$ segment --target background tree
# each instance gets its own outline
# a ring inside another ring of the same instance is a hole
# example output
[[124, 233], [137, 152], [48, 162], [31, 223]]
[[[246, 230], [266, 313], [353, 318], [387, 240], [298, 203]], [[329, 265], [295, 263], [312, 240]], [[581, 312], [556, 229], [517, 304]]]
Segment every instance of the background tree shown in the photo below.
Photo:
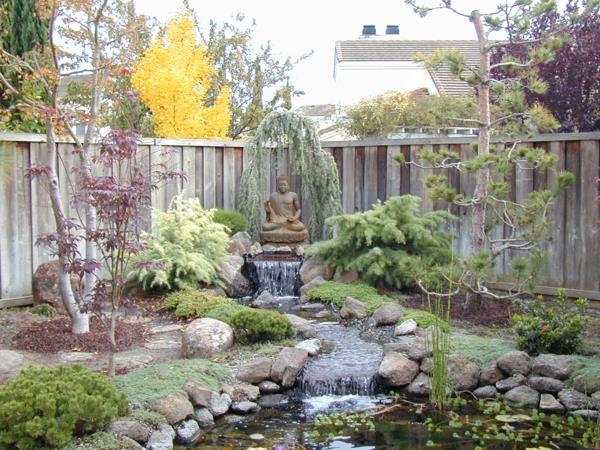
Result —
[[290, 74], [296, 64], [310, 56], [310, 52], [294, 61], [289, 57], [281, 60], [274, 56], [270, 42], [258, 46], [254, 35], [256, 23], [254, 19], [248, 24], [243, 14], [239, 13], [231, 21], [220, 24], [211, 21], [207, 31], [200, 30], [202, 40], [212, 58], [215, 70], [213, 87], [208, 93], [208, 98], [212, 100], [217, 99], [221, 86], [230, 86], [231, 120], [229, 136], [234, 139], [244, 135], [254, 133], [263, 118], [270, 112], [279, 108], [291, 109], [291, 98], [303, 94], [291, 84]]
[[[522, 33], [519, 39], [535, 40], [543, 38], [544, 34], [568, 26], [573, 15], [581, 12], [582, 8], [590, 7], [590, 11], [570, 26], [567, 42], [557, 50], [553, 59], [540, 65], [538, 69], [540, 78], [549, 86], [545, 93], [526, 92], [526, 98], [529, 105], [539, 102], [545, 105], [560, 123], [560, 131], [575, 132], [600, 130], [600, 32], [600, 14], [598, 6], [589, 5], [588, 1], [569, 0], [562, 15], [553, 9], [535, 18], [530, 27]], [[519, 45], [507, 47], [496, 55], [496, 62], [506, 55], [522, 57], [527, 50]], [[500, 68], [493, 73], [496, 78], [511, 77], [510, 72]]]
[[214, 75], [211, 58], [204, 47], [197, 42], [191, 13], [186, 11], [181, 13], [167, 24], [164, 30], [151, 45], [136, 64], [131, 79], [133, 87], [139, 91], [141, 100], [152, 110], [152, 119], [156, 135], [163, 137], [200, 138], [208, 139], [223, 138], [227, 136], [230, 121], [229, 102], [229, 86], [221, 86], [212, 106], [206, 106], [207, 97]]
[[[433, 197], [471, 209], [471, 256], [462, 263], [462, 271], [458, 279], [452, 281], [469, 292], [505, 297], [513, 297], [520, 294], [532, 280], [540, 264], [539, 242], [547, 234], [549, 223], [548, 213], [555, 198], [572, 180], [572, 174], [558, 173], [556, 185], [544, 190], [533, 191], [523, 203], [511, 201], [509, 180], [514, 166], [529, 170], [552, 170], [556, 160], [541, 149], [522, 147], [517, 137], [508, 137], [504, 146], [490, 146], [491, 135], [501, 127], [503, 133], [514, 134], [553, 129], [557, 124], [543, 106], [536, 104], [529, 106], [526, 101], [526, 90], [540, 94], [546, 93], [547, 87], [536, 70], [539, 65], [550, 61], [565, 40], [560, 34], [582, 17], [573, 14], [568, 25], [543, 33], [539, 39], [524, 40], [520, 37], [535, 19], [556, 10], [555, 2], [550, 0], [516, 0], [502, 3], [492, 12], [481, 13], [477, 10], [467, 13], [457, 10], [450, 0], [444, 0], [432, 7], [418, 5], [416, 0], [405, 0], [422, 16], [435, 9], [446, 9], [472, 22], [479, 46], [480, 58], [478, 67], [468, 66], [459, 51], [440, 52], [423, 59], [429, 65], [447, 63], [454, 74], [474, 86], [478, 94], [479, 112], [477, 119], [466, 118], [465, 123], [474, 124], [480, 129], [475, 158], [462, 162], [458, 154], [446, 151], [434, 152], [430, 149], [421, 152], [421, 162], [410, 163], [426, 168], [442, 168], [472, 173], [476, 181], [474, 193], [460, 194], [448, 187], [446, 176], [430, 175], [426, 181]], [[509, 250], [525, 253], [529, 259], [512, 258], [515, 281], [514, 289], [503, 295], [490, 292], [486, 285], [492, 276], [495, 258]], [[523, 58], [507, 56], [492, 64], [492, 55], [504, 48], [517, 45], [526, 48]], [[491, 238], [489, 233], [496, 224], [504, 225], [508, 231], [502, 238]], [[502, 79], [492, 78], [492, 71], [501, 68], [509, 70], [512, 76]], [[492, 104], [496, 104], [503, 115], [493, 119], [491, 114]], [[494, 32], [501, 32], [506, 39], [500, 40], [490, 37]]]

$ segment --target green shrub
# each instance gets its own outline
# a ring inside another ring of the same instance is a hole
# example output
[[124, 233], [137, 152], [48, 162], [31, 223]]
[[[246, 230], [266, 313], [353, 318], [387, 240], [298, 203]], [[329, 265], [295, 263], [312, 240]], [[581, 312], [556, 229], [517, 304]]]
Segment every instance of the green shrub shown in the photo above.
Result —
[[40, 315], [47, 317], [53, 317], [57, 315], [58, 313], [56, 309], [51, 305], [47, 304], [39, 304], [32, 308], [31, 311], [32, 313]]
[[252, 308], [235, 303], [225, 304], [219, 305], [209, 311], [206, 317], [212, 318], [226, 323], [232, 326], [232, 320], [235, 315], [242, 310]]
[[255, 342], [278, 341], [292, 337], [294, 332], [292, 325], [287, 318], [278, 312], [273, 311], [249, 308], [245, 308], [238, 311], [231, 319], [231, 324], [235, 330], [237, 338], [243, 342]]
[[557, 308], [546, 307], [540, 297], [533, 302], [530, 313], [512, 315], [513, 327], [517, 335], [517, 344], [519, 348], [530, 354], [535, 355], [543, 353], [570, 354], [576, 352], [581, 345], [583, 332], [588, 319], [585, 313], [586, 300], [581, 298], [576, 301], [577, 310], [573, 312], [568, 309], [566, 293], [564, 289], [558, 289], [557, 294]]
[[0, 448], [17, 448], [22, 450], [64, 447], [71, 439], [74, 434], [93, 432], [105, 426], [114, 418], [125, 414], [127, 407], [127, 400], [125, 396], [117, 393], [111, 380], [80, 365], [71, 365], [52, 368], [30, 367], [22, 371], [17, 378], [0, 387]]
[[308, 296], [310, 300], [332, 304], [341, 309], [347, 297], [352, 297], [364, 303], [370, 315], [371, 313], [384, 303], [395, 303], [393, 299], [379, 294], [375, 288], [362, 282], [356, 282], [348, 284], [333, 281], [329, 281], [309, 291]]
[[227, 227], [230, 231], [229, 235], [233, 235], [239, 232], [246, 231], [247, 225], [246, 218], [240, 213], [236, 211], [229, 211], [220, 209], [216, 209], [214, 212], [213, 219], [214, 221], [223, 225]]
[[192, 289], [181, 289], [183, 290], [173, 292], [166, 295], [163, 304], [163, 309], [174, 310], [174, 315], [178, 318], [195, 318], [206, 317], [210, 310], [218, 306], [234, 304], [234, 301], [228, 298], [216, 295], [211, 292]]
[[225, 226], [214, 221], [213, 216], [214, 211], [203, 209], [198, 199], [184, 200], [180, 195], [173, 200], [170, 208], [167, 212], [155, 211], [153, 215], [153, 222], [156, 228], [156, 235], [144, 234], [142, 239], [146, 249], [136, 257], [133, 267], [129, 274], [130, 279], [136, 279], [145, 291], [156, 288], [181, 289], [185, 287], [195, 287], [199, 284], [221, 285], [220, 262], [226, 256], [230, 240]]
[[335, 238], [315, 245], [309, 249], [309, 253], [318, 255], [330, 266], [341, 272], [356, 269], [364, 280], [375, 286], [384, 285], [399, 288], [414, 285], [416, 279], [429, 272], [432, 267], [449, 264], [452, 260], [451, 247], [451, 234], [440, 231], [440, 228], [454, 217], [444, 211], [436, 211], [421, 215], [418, 197], [406, 195], [388, 199], [384, 204], [377, 203], [368, 211], [337, 216], [327, 219], [328, 226], [335, 230]]
[[449, 332], [449, 325], [446, 321], [427, 311], [411, 309], [407, 309], [405, 314], [400, 320], [400, 322], [410, 319], [412, 319], [422, 328], [427, 328], [433, 325], [437, 325], [445, 332]]

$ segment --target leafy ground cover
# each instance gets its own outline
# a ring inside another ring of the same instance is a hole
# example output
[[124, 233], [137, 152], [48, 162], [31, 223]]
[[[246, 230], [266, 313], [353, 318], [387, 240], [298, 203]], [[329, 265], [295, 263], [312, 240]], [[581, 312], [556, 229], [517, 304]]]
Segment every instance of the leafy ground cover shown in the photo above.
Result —
[[488, 337], [484, 337], [471, 334], [452, 334], [450, 340], [450, 349], [452, 353], [460, 353], [467, 357], [481, 369], [486, 369], [501, 356], [510, 351], [517, 349], [515, 343], [509, 340]]

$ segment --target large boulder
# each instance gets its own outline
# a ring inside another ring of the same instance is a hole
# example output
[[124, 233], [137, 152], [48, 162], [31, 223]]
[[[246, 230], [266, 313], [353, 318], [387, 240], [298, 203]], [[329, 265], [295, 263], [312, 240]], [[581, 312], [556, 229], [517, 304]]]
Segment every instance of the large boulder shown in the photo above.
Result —
[[420, 336], [400, 336], [397, 342], [388, 343], [384, 345], [383, 349], [385, 354], [390, 353], [400, 353], [415, 361], [420, 361], [432, 355], [432, 348], [429, 342], [424, 338]]
[[229, 349], [234, 344], [234, 333], [232, 328], [227, 324], [219, 320], [208, 318], [203, 318], [195, 320], [184, 328], [182, 338], [182, 356], [185, 358], [206, 358], [216, 353]]
[[233, 402], [240, 402], [247, 401], [254, 402], [259, 398], [260, 392], [258, 387], [248, 383], [236, 383], [231, 385], [229, 384], [224, 384], [221, 386], [222, 392], [228, 394]]
[[383, 378], [385, 382], [388, 386], [405, 386], [411, 383], [415, 378], [419, 372], [419, 364], [416, 362], [399, 353], [392, 352], [385, 355], [379, 367], [378, 372], [379, 376]]
[[343, 319], [362, 319], [367, 317], [368, 315], [365, 304], [360, 301], [351, 297], [346, 297], [345, 301], [340, 311], [340, 317]]
[[234, 234], [231, 238], [228, 252], [235, 255], [242, 256], [248, 253], [252, 245], [252, 241], [250, 236], [247, 232], [243, 231]]
[[307, 284], [314, 279], [320, 276], [325, 280], [331, 280], [334, 273], [334, 269], [328, 266], [322, 261], [320, 257], [316, 256], [310, 256], [305, 259], [300, 269], [300, 277], [303, 284]]
[[507, 392], [504, 397], [505, 401], [511, 405], [522, 407], [531, 408], [537, 408], [539, 404], [540, 396], [539, 392], [527, 386], [522, 385], [514, 388]]
[[148, 441], [152, 433], [151, 428], [146, 425], [134, 420], [117, 420], [109, 425], [107, 431], [110, 433], [121, 436], [125, 436], [139, 443], [144, 444]]
[[586, 373], [575, 376], [573, 379], [573, 388], [580, 392], [588, 394], [594, 393], [600, 391], [600, 377], [595, 376], [591, 373]]
[[495, 385], [499, 381], [505, 377], [501, 370], [497, 367], [495, 363], [494, 364], [485, 369], [481, 371], [480, 377], [479, 384], [483, 386], [486, 385]]
[[320, 276], [318, 276], [310, 281], [310, 282], [301, 286], [299, 291], [300, 297], [299, 303], [304, 303], [308, 302], [308, 293], [313, 289], [318, 287], [322, 285], [327, 282]]
[[173, 425], [184, 420], [189, 416], [193, 415], [194, 409], [186, 394], [182, 392], [179, 394], [170, 394], [155, 400], [150, 405], [153, 410], [164, 416], [169, 424]]
[[573, 359], [571, 356], [567, 355], [541, 354], [533, 359], [531, 362], [531, 374], [563, 380], [567, 379], [573, 371], [572, 363]]
[[252, 283], [243, 275], [242, 270], [244, 263], [244, 258], [237, 255], [229, 255], [222, 259], [220, 266], [220, 270], [224, 284], [224, 289], [229, 297], [240, 297], [252, 295], [254, 288]]
[[275, 358], [271, 367], [271, 379], [284, 387], [291, 387], [294, 385], [297, 376], [303, 368], [308, 356], [307, 350], [299, 348], [286, 347], [281, 350]]
[[564, 389], [558, 393], [558, 397], [560, 401], [565, 407], [569, 411], [573, 411], [578, 410], [585, 409], [589, 408], [592, 404], [592, 399], [586, 395], [574, 389]]
[[296, 336], [301, 339], [309, 339], [316, 338], [317, 334], [316, 330], [312, 324], [308, 320], [293, 314], [283, 314], [289, 321], [294, 329]]
[[549, 413], [560, 413], [564, 412], [564, 406], [551, 394], [547, 394], [543, 393], [545, 394], [541, 394], [539, 408], [542, 412]]
[[240, 366], [237, 373], [236, 378], [241, 381], [254, 384], [257, 384], [270, 379], [273, 359], [268, 357], [261, 357], [249, 361]]
[[205, 407], [209, 404], [213, 391], [204, 387], [198, 383], [193, 381], [189, 381], [184, 384], [183, 389], [187, 394], [191, 402], [194, 406], [199, 407], [197, 406]]
[[499, 368], [505, 373], [510, 376], [517, 374], [528, 375], [531, 369], [531, 364], [529, 355], [525, 352], [521, 351], [510, 351], [499, 358], [496, 363]]
[[525, 384], [527, 380], [526, 377], [521, 374], [517, 374], [510, 377], [499, 380], [496, 384], [496, 388], [501, 392], [506, 392], [517, 387]]
[[427, 396], [431, 393], [432, 383], [431, 378], [427, 375], [421, 371], [417, 376], [409, 385], [407, 388], [407, 393], [416, 396]]
[[561, 381], [554, 378], [537, 376], [530, 376], [527, 382], [528, 386], [540, 392], [558, 393], [560, 391], [564, 388], [564, 383]]
[[477, 366], [466, 357], [462, 355], [450, 355], [448, 359], [448, 381], [451, 386], [453, 386], [456, 391], [471, 391], [477, 387], [479, 379], [479, 370]]
[[404, 314], [403, 310], [398, 305], [390, 303], [384, 303], [375, 310], [372, 316], [375, 326], [395, 325], [398, 321]]
[[[34, 305], [44, 304], [48, 304], [54, 307], [59, 312], [66, 315], [66, 312], [58, 286], [59, 262], [57, 259], [40, 264], [36, 269], [32, 278], [32, 293]], [[77, 275], [73, 274], [70, 277], [73, 291], [77, 292], [79, 281]]]

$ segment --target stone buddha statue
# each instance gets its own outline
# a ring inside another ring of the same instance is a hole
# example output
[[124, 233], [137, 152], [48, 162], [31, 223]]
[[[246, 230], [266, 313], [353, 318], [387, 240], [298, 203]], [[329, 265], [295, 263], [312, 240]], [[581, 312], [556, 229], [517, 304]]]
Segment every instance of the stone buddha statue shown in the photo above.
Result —
[[277, 184], [277, 191], [272, 193], [269, 198], [265, 203], [266, 220], [262, 225], [260, 235], [261, 243], [288, 244], [294, 244], [304, 242], [308, 237], [308, 232], [305, 226], [300, 220], [301, 210], [297, 194], [289, 191], [289, 178], [286, 176], [280, 176], [276, 178]]

